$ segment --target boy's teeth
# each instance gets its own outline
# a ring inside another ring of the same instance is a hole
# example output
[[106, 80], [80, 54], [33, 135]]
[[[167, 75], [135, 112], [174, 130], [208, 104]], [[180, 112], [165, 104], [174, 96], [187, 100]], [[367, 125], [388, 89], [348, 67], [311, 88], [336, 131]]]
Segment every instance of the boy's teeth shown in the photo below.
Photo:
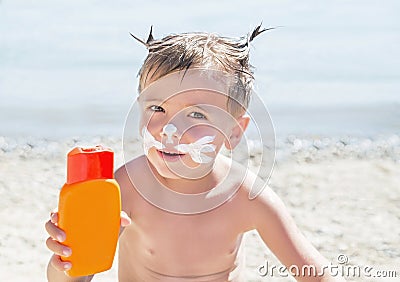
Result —
[[163, 153], [171, 155], [179, 155], [179, 153], [167, 152], [164, 151]]

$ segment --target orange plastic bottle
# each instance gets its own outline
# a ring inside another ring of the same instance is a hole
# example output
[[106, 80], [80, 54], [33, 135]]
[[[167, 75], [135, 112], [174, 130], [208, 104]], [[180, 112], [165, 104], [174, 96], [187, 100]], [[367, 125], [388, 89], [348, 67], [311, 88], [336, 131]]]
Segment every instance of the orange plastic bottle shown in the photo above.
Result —
[[68, 257], [61, 257], [63, 261], [68, 261], [72, 262], [72, 268], [67, 271], [68, 275], [75, 277], [89, 275], [110, 269], [112, 265], [119, 234], [121, 205], [119, 184], [113, 179], [113, 152], [109, 149], [99, 146], [85, 149], [78, 147], [68, 153], [67, 168], [67, 182], [61, 189], [58, 208], [59, 218], [58, 226], [66, 232], [66, 240], [62, 243], [72, 248], [72, 255]]

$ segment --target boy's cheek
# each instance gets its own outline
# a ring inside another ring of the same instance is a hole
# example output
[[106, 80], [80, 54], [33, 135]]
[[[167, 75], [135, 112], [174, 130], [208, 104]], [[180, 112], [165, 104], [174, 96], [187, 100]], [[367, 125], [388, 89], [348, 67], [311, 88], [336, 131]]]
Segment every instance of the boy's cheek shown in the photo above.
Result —
[[186, 136], [189, 137], [190, 135], [190, 142], [193, 143], [202, 138], [206, 136], [211, 136], [215, 137], [214, 141], [211, 143], [216, 146], [218, 150], [223, 144], [228, 135], [220, 129], [218, 128], [207, 126], [202, 126], [202, 128], [198, 128], [196, 129], [195, 127], [188, 131]]
[[140, 117], [139, 124], [139, 129], [141, 130], [145, 127], [153, 134], [156, 129], [158, 129], [162, 128], [163, 120], [154, 116], [147, 115], [143, 115]]
[[207, 125], [196, 125], [194, 126], [193, 126], [186, 131], [186, 135], [190, 136], [193, 140], [197, 140], [205, 136], [212, 136], [216, 135], [216, 130], [213, 128]]

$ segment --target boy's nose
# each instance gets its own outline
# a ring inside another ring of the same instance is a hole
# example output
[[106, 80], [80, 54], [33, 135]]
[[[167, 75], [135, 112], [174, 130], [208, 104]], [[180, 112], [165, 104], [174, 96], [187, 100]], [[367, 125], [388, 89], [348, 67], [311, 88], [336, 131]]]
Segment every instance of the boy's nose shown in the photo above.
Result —
[[161, 137], [167, 136], [166, 144], [167, 143], [172, 144], [173, 142], [172, 137], [178, 137], [177, 133], [176, 135], [177, 130], [176, 126], [172, 124], [168, 124], [164, 126], [162, 132], [160, 134]]

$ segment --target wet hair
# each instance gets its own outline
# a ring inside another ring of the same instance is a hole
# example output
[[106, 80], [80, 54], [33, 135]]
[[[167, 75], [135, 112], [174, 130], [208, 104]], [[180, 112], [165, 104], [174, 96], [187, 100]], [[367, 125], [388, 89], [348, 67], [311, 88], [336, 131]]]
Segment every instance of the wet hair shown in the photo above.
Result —
[[253, 86], [254, 77], [253, 67], [249, 62], [249, 58], [250, 42], [261, 33], [274, 28], [262, 28], [260, 23], [252, 32], [245, 36], [238, 38], [223, 37], [212, 33], [199, 32], [175, 34], [171, 34], [161, 39], [154, 39], [151, 26], [148, 38], [145, 42], [132, 34], [131, 36], [148, 48], [148, 54], [138, 74], [139, 78], [139, 85], [138, 89], [139, 93], [143, 90], [149, 81], [153, 81], [173, 72], [177, 71], [186, 70], [190, 68], [203, 68], [224, 71], [233, 77], [233, 82], [229, 87], [227, 106], [229, 112], [233, 115], [238, 115], [243, 114], [250, 101], [250, 96]]

